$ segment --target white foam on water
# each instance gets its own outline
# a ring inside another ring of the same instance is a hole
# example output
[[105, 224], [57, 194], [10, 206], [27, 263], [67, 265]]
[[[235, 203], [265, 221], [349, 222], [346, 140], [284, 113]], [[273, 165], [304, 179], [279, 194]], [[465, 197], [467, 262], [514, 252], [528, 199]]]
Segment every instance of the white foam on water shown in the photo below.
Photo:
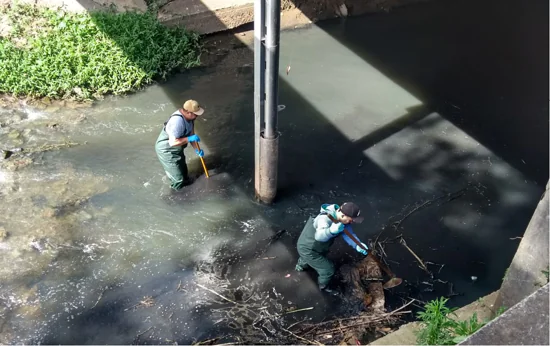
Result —
[[13, 175], [12, 173], [0, 170], [0, 183], [8, 183], [13, 182]]
[[28, 116], [27, 117], [26, 121], [32, 121], [40, 119], [48, 118], [48, 114], [45, 112], [43, 112], [28, 106], [24, 106], [22, 109], [23, 113], [24, 113]]

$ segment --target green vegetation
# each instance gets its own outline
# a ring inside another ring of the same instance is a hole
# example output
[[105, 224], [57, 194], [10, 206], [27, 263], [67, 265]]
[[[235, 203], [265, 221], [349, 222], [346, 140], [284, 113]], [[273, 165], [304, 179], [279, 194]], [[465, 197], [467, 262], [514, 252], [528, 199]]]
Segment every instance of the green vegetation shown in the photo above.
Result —
[[8, 19], [11, 29], [4, 37], [0, 36], [0, 92], [17, 96], [86, 99], [97, 98], [106, 94], [121, 94], [139, 89], [155, 80], [165, 79], [169, 74], [200, 65], [200, 49], [199, 36], [180, 28], [168, 28], [161, 25], [152, 13], [117, 13], [113, 11], [76, 14], [37, 8], [26, 5], [18, 5], [11, 8], [0, 10], [0, 18]]
[[[459, 343], [483, 327], [488, 321], [482, 322], [478, 321], [477, 313], [474, 313], [469, 320], [463, 321], [457, 321], [449, 317], [454, 313], [455, 309], [451, 309], [446, 306], [448, 299], [442, 297], [429, 302], [425, 306], [425, 310], [417, 314], [422, 323], [422, 328], [417, 334], [417, 344], [422, 345], [454, 345]], [[496, 317], [504, 312], [504, 307], [497, 311]]]
[[508, 267], [505, 271], [504, 275], [502, 279], [503, 282], [506, 278], [509, 272], [509, 268]]

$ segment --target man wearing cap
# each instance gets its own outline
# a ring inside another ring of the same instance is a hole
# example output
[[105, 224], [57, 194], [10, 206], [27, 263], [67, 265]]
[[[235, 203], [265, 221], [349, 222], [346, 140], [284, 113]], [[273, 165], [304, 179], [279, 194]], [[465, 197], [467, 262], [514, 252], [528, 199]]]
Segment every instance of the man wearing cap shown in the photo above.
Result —
[[[326, 256], [336, 237], [342, 234], [344, 240], [358, 252], [367, 256], [367, 251], [358, 246], [353, 240], [349, 238], [346, 234], [343, 234], [344, 228], [353, 236], [358, 239], [352, 230], [351, 223], [361, 223], [364, 219], [360, 214], [360, 209], [355, 203], [347, 202], [341, 206], [334, 204], [323, 204], [318, 215], [314, 218], [310, 217], [305, 226], [297, 242], [297, 249], [300, 256], [295, 268], [298, 271], [302, 271], [311, 266], [318, 274], [318, 285], [321, 290], [330, 291], [327, 286], [335, 271], [332, 263]], [[366, 244], [362, 243], [366, 249], [368, 249]]]
[[158, 158], [171, 182], [170, 187], [174, 190], [179, 190], [184, 186], [189, 185], [191, 182], [188, 175], [188, 171], [183, 150], [190, 143], [199, 157], [204, 157], [204, 151], [198, 150], [197, 143], [201, 140], [194, 132], [194, 120], [205, 112], [196, 100], [187, 100], [180, 109], [173, 113], [165, 123], [156, 141], [155, 148]]

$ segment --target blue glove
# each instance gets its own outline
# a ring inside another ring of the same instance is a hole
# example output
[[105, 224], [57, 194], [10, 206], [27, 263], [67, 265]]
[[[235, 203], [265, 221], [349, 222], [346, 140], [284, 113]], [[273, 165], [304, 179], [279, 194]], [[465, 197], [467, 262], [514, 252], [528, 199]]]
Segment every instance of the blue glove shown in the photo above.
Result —
[[366, 256], [368, 254], [367, 250], [364, 250], [369, 248], [365, 245], [367, 244], [361, 243], [364, 247], [366, 249], [361, 248], [358, 244], [356, 247], [356, 251]]
[[345, 225], [342, 223], [334, 223], [330, 226], [329, 231], [330, 233], [334, 235], [336, 235], [344, 231]]
[[200, 157], [202, 158], [204, 156], [204, 152], [201, 148], [201, 150], [195, 149], [196, 154]]
[[195, 135], [192, 135], [188, 137], [187, 136], [188, 142], [200, 142], [200, 139], [198, 135], [194, 134]]

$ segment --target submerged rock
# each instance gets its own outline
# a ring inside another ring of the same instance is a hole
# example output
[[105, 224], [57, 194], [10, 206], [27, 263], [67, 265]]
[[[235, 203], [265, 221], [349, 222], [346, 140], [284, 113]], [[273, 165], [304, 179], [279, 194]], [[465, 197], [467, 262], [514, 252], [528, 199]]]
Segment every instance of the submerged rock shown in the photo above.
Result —
[[0, 160], [4, 160], [9, 158], [9, 157], [13, 155], [13, 152], [9, 150], [2, 150], [1, 154], [0, 155]]
[[34, 239], [29, 243], [30, 247], [36, 250], [40, 253], [41, 253], [47, 249], [47, 240], [45, 239]]
[[12, 131], [8, 134], [8, 138], [13, 139], [18, 139], [21, 135], [20, 131], [14, 130]]
[[57, 215], [57, 211], [53, 208], [49, 207], [45, 208], [44, 208], [42, 212], [42, 216], [43, 216], [46, 218], [53, 218]]
[[5, 165], [4, 166], [5, 168], [11, 171], [16, 171], [22, 168], [24, 168], [32, 164], [33, 162], [32, 158], [26, 157], [19, 157], [18, 159], [12, 160], [7, 161]]

